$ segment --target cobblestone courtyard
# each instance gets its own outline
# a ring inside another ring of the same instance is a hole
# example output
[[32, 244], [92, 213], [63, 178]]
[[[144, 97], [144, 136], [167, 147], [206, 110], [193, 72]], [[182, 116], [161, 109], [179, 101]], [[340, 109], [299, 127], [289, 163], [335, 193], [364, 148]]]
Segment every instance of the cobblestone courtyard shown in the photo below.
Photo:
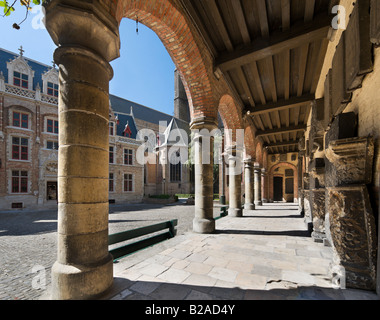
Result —
[[[369, 292], [354, 290], [333, 290], [327, 275], [328, 266], [331, 259], [331, 249], [315, 243], [307, 235], [302, 218], [297, 213], [297, 206], [285, 204], [268, 204], [255, 211], [248, 211], [243, 218], [225, 218], [217, 221], [217, 233], [210, 235], [199, 235], [191, 233], [194, 207], [181, 204], [166, 206], [137, 204], [125, 206], [110, 206], [110, 234], [173, 219], [178, 219], [178, 236], [170, 240], [134, 254], [114, 264], [115, 285], [108, 299], [222, 299], [377, 299], [376, 295]], [[29, 299], [48, 298], [51, 268], [56, 259], [56, 244], [57, 214], [55, 211], [25, 212], [0, 213], [0, 300]], [[46, 290], [33, 288], [32, 282], [36, 277], [45, 276]], [[32, 272], [35, 266], [43, 266], [45, 274]], [[214, 208], [214, 216], [219, 216], [219, 208]]]
[[[33, 289], [32, 282], [35, 277], [43, 275], [39, 272], [32, 273], [34, 267], [40, 266], [44, 268], [46, 276], [46, 286], [49, 287], [51, 278], [51, 268], [56, 260], [57, 236], [57, 211], [47, 211], [33, 212], [29, 211], [7, 212], [0, 213], [0, 300], [28, 299], [38, 299], [45, 291]], [[168, 206], [145, 204], [133, 204], [128, 206], [116, 205], [110, 206], [110, 218], [109, 229], [111, 234], [174, 219], [178, 219], [179, 223], [177, 229], [178, 235], [191, 230], [194, 216], [194, 207], [180, 204]], [[215, 214], [220, 212], [216, 207]]]

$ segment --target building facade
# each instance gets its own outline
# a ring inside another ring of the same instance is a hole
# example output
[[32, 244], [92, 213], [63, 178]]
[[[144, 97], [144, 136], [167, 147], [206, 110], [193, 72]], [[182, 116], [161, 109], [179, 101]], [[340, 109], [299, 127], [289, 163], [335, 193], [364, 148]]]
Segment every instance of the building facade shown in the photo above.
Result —
[[[58, 202], [58, 151], [59, 147], [58, 86], [58, 70], [53, 66], [48, 66], [24, 57], [21, 46], [19, 55], [0, 48], [0, 210], [20, 209], [55, 208]], [[143, 141], [138, 140], [138, 131], [142, 129], [150, 129], [157, 138], [161, 133], [167, 142], [169, 133], [164, 126], [188, 128], [188, 123], [158, 111], [115, 96], [110, 95], [109, 160], [109, 203], [132, 202], [142, 202], [144, 195], [166, 193], [187, 193], [191, 190], [187, 167], [181, 164], [170, 168], [170, 163], [164, 164], [159, 161], [155, 164], [143, 163], [137, 159], [138, 150], [142, 147]], [[156, 146], [146, 154], [146, 159], [159, 158], [157, 154], [166, 152], [171, 143], [167, 143], [157, 149]], [[163, 127], [160, 134], [160, 120]]]

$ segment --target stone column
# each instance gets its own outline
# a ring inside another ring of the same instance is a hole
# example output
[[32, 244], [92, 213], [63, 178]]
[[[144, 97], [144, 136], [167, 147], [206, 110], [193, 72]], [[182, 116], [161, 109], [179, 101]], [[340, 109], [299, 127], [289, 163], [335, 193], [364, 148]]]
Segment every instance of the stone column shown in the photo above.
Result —
[[262, 198], [261, 191], [261, 169], [259, 164], [255, 162], [254, 167], [254, 202], [255, 206], [259, 205], [260, 206], [262, 205], [262, 201], [261, 196]]
[[55, 51], [54, 60], [59, 66], [60, 73], [59, 114], [60, 130], [59, 135], [58, 202], [58, 257], [52, 269], [52, 299], [94, 299], [110, 288], [113, 282], [113, 259], [108, 250], [108, 215], [109, 127], [109, 82], [114, 72], [108, 62], [119, 56], [118, 23], [104, 11], [98, 2], [78, 2], [58, 1], [51, 1], [46, 6], [46, 22], [47, 28], [54, 41], [60, 47]]
[[193, 221], [193, 231], [197, 233], [209, 234], [215, 232], [215, 221], [213, 217], [213, 171], [214, 153], [213, 151], [214, 139], [210, 132], [218, 127], [215, 119], [203, 118], [197, 118], [191, 123], [190, 127], [194, 134], [194, 151], [195, 173], [195, 217]]
[[304, 151], [301, 150], [298, 155], [298, 196], [299, 212], [301, 216], [304, 216], [304, 193], [303, 174], [303, 161]]
[[254, 197], [254, 174], [253, 170], [254, 166], [254, 161], [250, 158], [244, 160], [245, 178], [245, 202], [244, 209], [247, 210], [255, 210]]
[[234, 217], [241, 217], [242, 215], [241, 193], [242, 173], [242, 163], [241, 159], [242, 151], [237, 149], [234, 147], [230, 147], [226, 152], [228, 156], [229, 165], [228, 169], [229, 179], [229, 204], [228, 215]]
[[262, 168], [261, 172], [261, 176], [262, 182], [261, 180], [262, 186], [262, 203], [266, 203], [270, 202], [268, 200], [268, 175], [265, 168]]
[[311, 214], [313, 226], [313, 231], [311, 235], [315, 242], [323, 242], [326, 237], [325, 232], [325, 162], [324, 158], [316, 158], [311, 161], [309, 165], [310, 193], [310, 202]]

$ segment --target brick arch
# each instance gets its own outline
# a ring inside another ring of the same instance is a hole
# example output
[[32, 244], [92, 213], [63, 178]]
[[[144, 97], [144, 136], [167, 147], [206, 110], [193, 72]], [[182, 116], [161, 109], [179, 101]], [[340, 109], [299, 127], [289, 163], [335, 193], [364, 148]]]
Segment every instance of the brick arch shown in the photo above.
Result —
[[256, 140], [255, 133], [256, 131], [251, 117], [245, 117], [244, 120], [244, 136], [245, 152], [245, 156], [254, 160], [256, 159], [255, 138]]
[[261, 168], [263, 165], [263, 145], [261, 141], [257, 141], [256, 144], [256, 162], [260, 164]]
[[255, 131], [256, 130], [249, 125], [245, 127], [244, 141], [245, 145], [245, 153], [246, 157], [251, 157], [252, 159], [256, 159], [255, 137]]
[[[233, 132], [225, 131], [226, 139], [226, 143], [232, 141], [232, 145], [236, 140], [236, 129], [243, 129], [242, 117], [235, 102], [231, 96], [227, 94], [228, 95], [223, 95], [219, 102], [218, 110], [223, 123], [225, 129], [231, 129]], [[230, 137], [230, 133], [232, 133], [232, 137]]]
[[296, 166], [290, 163], [286, 162], [281, 162], [277, 164], [273, 166], [272, 166], [269, 172], [269, 189], [270, 199], [274, 200], [273, 199], [274, 192], [273, 185], [273, 178], [275, 175], [274, 170], [275, 170], [280, 167], [283, 167], [291, 169], [294, 171], [294, 177], [293, 175], [294, 181], [294, 199], [298, 198], [298, 171]]
[[263, 165], [262, 163], [264, 169], [268, 170], [268, 151], [266, 150], [264, 150], [263, 157]]
[[[122, 17], [128, 18], [134, 20], [138, 17], [139, 23], [143, 24], [155, 32], [160, 39], [167, 50], [180, 74], [188, 97], [190, 109], [190, 114], [192, 119], [200, 117], [209, 117], [213, 119], [217, 119], [217, 109], [210, 80], [210, 76], [212, 73], [212, 67], [211, 56], [208, 63], [204, 60], [208, 59], [201, 54], [202, 50], [196, 40], [196, 36], [193, 30], [190, 29], [190, 25], [182, 13], [170, 0], [120, 0], [115, 13], [116, 18], [120, 21]], [[208, 70], [206, 66], [210, 66]]]

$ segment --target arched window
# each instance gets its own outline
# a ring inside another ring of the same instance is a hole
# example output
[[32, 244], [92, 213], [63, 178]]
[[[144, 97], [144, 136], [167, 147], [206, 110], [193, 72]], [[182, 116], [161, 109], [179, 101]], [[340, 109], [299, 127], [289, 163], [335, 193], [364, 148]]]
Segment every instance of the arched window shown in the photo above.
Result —
[[180, 159], [180, 152], [178, 151], [173, 153], [170, 159], [170, 181], [173, 182], [180, 182], [182, 178], [182, 165]]

